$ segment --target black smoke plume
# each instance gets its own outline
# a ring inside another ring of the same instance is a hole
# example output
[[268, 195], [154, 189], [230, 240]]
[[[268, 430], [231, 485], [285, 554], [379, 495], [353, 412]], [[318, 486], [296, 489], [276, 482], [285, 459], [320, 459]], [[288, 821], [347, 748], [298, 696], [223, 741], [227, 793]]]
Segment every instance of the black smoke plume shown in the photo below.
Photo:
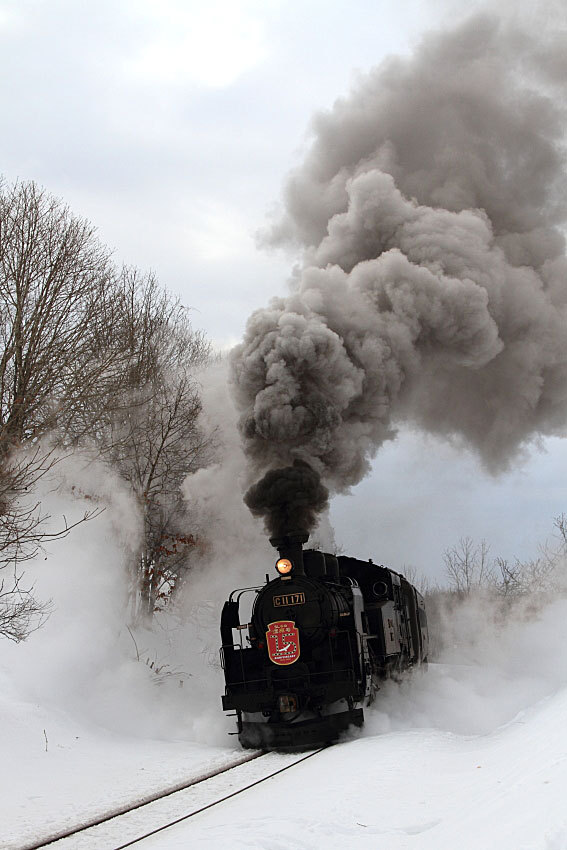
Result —
[[306, 462], [296, 459], [292, 466], [269, 470], [263, 478], [249, 489], [245, 495], [245, 502], [255, 516], [263, 517], [270, 536], [279, 537], [291, 532], [302, 530], [309, 532], [316, 524], [318, 514], [328, 506], [328, 491], [322, 484], [319, 476]]
[[314, 119], [314, 139], [304, 162], [289, 178], [285, 191], [285, 213], [269, 235], [270, 243], [302, 245], [304, 260], [290, 295], [253, 314], [232, 362], [234, 391], [241, 413], [241, 430], [252, 473], [276, 481], [279, 466], [289, 466], [297, 456], [306, 461], [332, 491], [342, 491], [361, 480], [378, 448], [403, 421], [474, 448], [490, 471], [505, 470], [526, 445], [544, 435], [565, 434], [567, 418], [567, 268], [564, 229], [567, 212], [567, 182], [565, 172], [565, 81], [567, 77], [567, 38], [565, 32], [528, 31], [483, 14], [450, 31], [427, 36], [413, 57], [389, 59], [361, 81], [351, 94]]

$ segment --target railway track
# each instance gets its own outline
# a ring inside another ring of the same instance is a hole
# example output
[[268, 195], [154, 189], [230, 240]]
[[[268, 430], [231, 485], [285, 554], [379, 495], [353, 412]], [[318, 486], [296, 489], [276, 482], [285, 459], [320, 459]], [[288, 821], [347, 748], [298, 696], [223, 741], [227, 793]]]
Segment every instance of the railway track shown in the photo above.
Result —
[[280, 753], [255, 751], [224, 767], [197, 777], [190, 782], [169, 788], [124, 807], [110, 811], [104, 815], [48, 835], [20, 846], [17, 850], [40, 850], [45, 847], [51, 850], [123, 850], [130, 847], [142, 846], [143, 841], [159, 833], [223, 802], [283, 772], [321, 752], [322, 748], [304, 753]]

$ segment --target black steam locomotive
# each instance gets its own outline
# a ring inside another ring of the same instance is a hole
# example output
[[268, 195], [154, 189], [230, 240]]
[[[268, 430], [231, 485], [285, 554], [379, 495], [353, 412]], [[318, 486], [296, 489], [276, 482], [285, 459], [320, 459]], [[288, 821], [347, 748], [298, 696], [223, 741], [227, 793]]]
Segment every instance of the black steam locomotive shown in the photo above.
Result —
[[[279, 576], [261, 586], [234, 590], [224, 605], [221, 619], [222, 659], [226, 685], [222, 708], [236, 712], [239, 739], [244, 747], [279, 749], [307, 747], [335, 740], [350, 724], [363, 725], [363, 706], [371, 704], [382, 680], [428, 660], [428, 628], [423, 598], [401, 574], [373, 563], [302, 548], [309, 536], [301, 532], [271, 539], [280, 556], [275, 566]], [[249, 597], [250, 621], [241, 623], [241, 608]]]

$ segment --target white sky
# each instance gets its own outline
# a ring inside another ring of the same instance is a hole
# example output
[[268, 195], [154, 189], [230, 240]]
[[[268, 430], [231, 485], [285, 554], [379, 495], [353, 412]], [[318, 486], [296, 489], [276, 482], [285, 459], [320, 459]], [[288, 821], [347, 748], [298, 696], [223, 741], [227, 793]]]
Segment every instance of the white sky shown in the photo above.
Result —
[[[101, 0], [95, 4], [72, 0], [0, 0], [0, 79], [3, 125], [0, 137], [0, 168], [6, 179], [34, 179], [96, 225], [102, 241], [114, 248], [117, 260], [155, 271], [161, 281], [195, 311], [193, 321], [220, 347], [239, 341], [249, 312], [283, 290], [294, 258], [257, 251], [253, 237], [277, 202], [285, 173], [300, 159], [311, 115], [347, 92], [356, 73], [370, 68], [389, 53], [408, 52], [424, 30], [451, 21], [482, 4], [460, 0], [213, 0]], [[549, 442], [547, 455], [535, 454], [523, 469], [493, 482], [481, 473], [474, 458], [408, 434], [378, 455], [373, 476], [346, 499], [336, 500], [333, 513], [338, 539], [348, 553], [387, 561], [398, 568], [411, 563], [438, 574], [443, 550], [465, 534], [492, 541], [494, 555], [530, 554], [551, 529], [552, 518], [567, 508], [563, 480], [567, 457], [565, 441]]]

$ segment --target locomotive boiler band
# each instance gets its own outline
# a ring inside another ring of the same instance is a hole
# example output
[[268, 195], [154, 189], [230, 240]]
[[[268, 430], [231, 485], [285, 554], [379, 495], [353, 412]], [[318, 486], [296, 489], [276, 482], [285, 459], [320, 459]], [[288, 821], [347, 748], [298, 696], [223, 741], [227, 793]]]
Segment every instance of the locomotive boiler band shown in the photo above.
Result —
[[[332, 741], [351, 724], [363, 724], [363, 707], [371, 703], [383, 679], [427, 661], [428, 648], [427, 620], [422, 596], [402, 575], [374, 563], [302, 548], [309, 536], [302, 531], [271, 539], [280, 556], [276, 565], [277, 577], [258, 587], [234, 590], [224, 606], [221, 619], [222, 659], [226, 685], [222, 708], [236, 713], [239, 739], [244, 747], [293, 748]], [[251, 593], [254, 597], [250, 622], [240, 624], [240, 603]]]

